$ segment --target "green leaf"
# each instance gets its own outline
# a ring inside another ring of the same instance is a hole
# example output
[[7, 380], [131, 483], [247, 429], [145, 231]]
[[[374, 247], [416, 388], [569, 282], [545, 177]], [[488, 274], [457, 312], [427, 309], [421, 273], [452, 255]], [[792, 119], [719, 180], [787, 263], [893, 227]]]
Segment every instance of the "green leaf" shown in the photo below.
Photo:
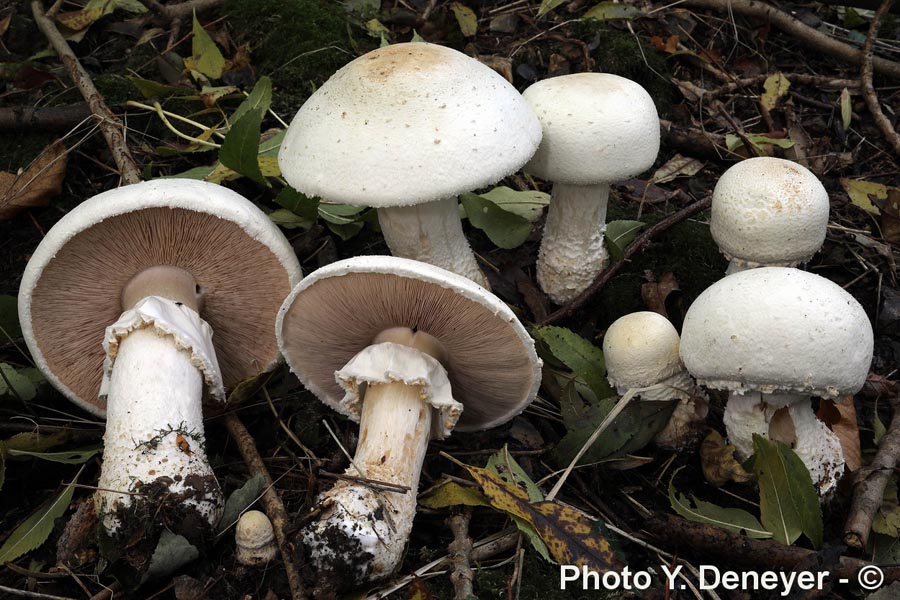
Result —
[[489, 457], [485, 468], [495, 473], [508, 483], [523, 488], [527, 492], [530, 502], [538, 502], [545, 499], [539, 488], [522, 468], [509, 453], [508, 448], [505, 444], [503, 449]]
[[477, 17], [472, 9], [458, 2], [451, 2], [450, 8], [456, 19], [462, 33], [466, 37], [471, 37], [476, 35], [478, 27], [477, 22]]
[[548, 206], [551, 198], [549, 194], [537, 191], [517, 191], [505, 186], [499, 186], [479, 196], [493, 203], [504, 210], [525, 218], [530, 222], [534, 222], [539, 219], [544, 208]]
[[182, 566], [196, 559], [199, 555], [199, 551], [183, 536], [172, 533], [167, 529], [163, 529], [158, 543], [151, 558], [149, 566], [141, 581], [143, 582], [169, 575]]
[[874, 215], [880, 215], [882, 211], [872, 202], [872, 196], [877, 200], [886, 200], [890, 194], [900, 193], [900, 188], [894, 187], [871, 181], [841, 178], [840, 183], [850, 198], [852, 204]]
[[195, 92], [189, 89], [176, 86], [168, 85], [155, 81], [132, 76], [125, 76], [137, 89], [145, 98], [165, 98], [173, 96], [186, 96]]
[[34, 452], [9, 448], [7, 452], [10, 458], [36, 458], [47, 461], [68, 464], [82, 464], [103, 450], [102, 444], [86, 448], [67, 451], [51, 452]]
[[192, 58], [194, 66], [197, 71], [210, 78], [214, 79], [218, 79], [222, 76], [225, 65], [225, 60], [215, 43], [197, 19], [196, 14], [194, 12], [193, 19]]
[[280, 147], [286, 134], [286, 130], [278, 130], [278, 131], [260, 142], [259, 151], [260, 156], [277, 158]]
[[[768, 136], [756, 134], [744, 134], [744, 137], [758, 150], [763, 151], [762, 145], [772, 145], [777, 146], [783, 149], [788, 149], [794, 146], [795, 142], [789, 138], [773, 138]], [[731, 152], [745, 145], [744, 140], [738, 135], [730, 133], [726, 135], [726, 146]]]
[[614, 394], [605, 377], [606, 370], [602, 350], [587, 340], [565, 328], [553, 326], [544, 326], [537, 328], [533, 331], [534, 335], [542, 341], [550, 353], [569, 368], [577, 376], [585, 381], [598, 398], [608, 398]]
[[48, 449], [66, 442], [71, 438], [66, 430], [51, 434], [43, 434], [36, 432], [24, 432], [16, 434], [4, 441], [8, 450], [15, 450], [27, 452], [43, 452]]
[[414, 28], [412, 37], [410, 40], [411, 43], [423, 43], [427, 41], [425, 40]]
[[772, 442], [754, 433], [753, 439], [755, 459], [753, 469], [759, 481], [761, 520], [763, 525], [772, 532], [775, 539], [784, 544], [792, 544], [801, 534], [805, 534], [815, 548], [821, 548], [823, 540], [823, 522], [819, 498], [808, 471], [800, 458], [787, 446], [779, 442]]
[[0, 295], [0, 341], [5, 342], [21, 338], [22, 334], [18, 318], [17, 297], [9, 295]]
[[75, 489], [73, 485], [67, 485], [63, 491], [51, 502], [38, 509], [13, 531], [0, 549], [0, 563], [11, 561], [40, 546], [47, 540], [54, 528], [54, 521], [64, 514], [72, 498]]
[[308, 229], [317, 221], [319, 203], [317, 198], [310, 198], [290, 188], [284, 188], [275, 199], [275, 202], [285, 208], [273, 212], [269, 216], [271, 220], [277, 224], [290, 229], [297, 228]]
[[895, 538], [900, 537], [900, 504], [898, 504], [898, 497], [897, 478], [892, 475], [884, 490], [882, 504], [879, 508], [872, 522], [872, 531], [881, 534], [890, 536]]
[[737, 508], [724, 508], [714, 504], [700, 500], [692, 496], [693, 504], [682, 494], [676, 492], [674, 485], [674, 478], [683, 467], [679, 467], [672, 476], [669, 483], [668, 493], [671, 506], [676, 513], [690, 521], [709, 525], [730, 531], [734, 533], [742, 533], [753, 539], [763, 539], [770, 538], [774, 535], [765, 529], [756, 517], [748, 512]]
[[530, 235], [532, 228], [531, 222], [525, 218], [501, 208], [491, 201], [481, 196], [470, 193], [464, 193], [459, 197], [470, 223], [475, 227], [483, 231], [496, 246], [505, 249], [512, 249], [521, 245]]
[[269, 109], [272, 99], [272, 86], [271, 79], [266, 76], [261, 76], [257, 82], [251, 92], [237, 108], [230, 118], [231, 122], [235, 122], [252, 110], [258, 110], [263, 114]]
[[636, 236], [638, 231], [646, 224], [642, 222], [630, 220], [618, 220], [609, 222], [606, 226], [604, 241], [611, 258], [615, 261], [621, 261], [624, 257], [624, 249], [633, 241]]
[[331, 222], [326, 222], [326, 225], [330, 231], [339, 237], [344, 241], [348, 241], [354, 237], [363, 229], [364, 225], [362, 222], [353, 222], [345, 224], [339, 224]]
[[249, 110], [233, 123], [224, 140], [219, 155], [219, 159], [223, 165], [253, 180], [268, 186], [268, 184], [260, 169], [258, 155], [260, 143], [260, 126], [262, 121], [263, 111], [258, 107]]
[[37, 392], [36, 387], [29, 377], [8, 364], [4, 363], [0, 363], [0, 396], [6, 395], [16, 397], [26, 402], [33, 400], [36, 396]]
[[447, 480], [444, 484], [438, 486], [419, 499], [418, 504], [427, 508], [438, 509], [454, 506], [462, 505], [467, 506], [490, 506], [490, 502], [477, 488], [461, 485], [455, 482]]
[[254, 503], [261, 495], [266, 486], [266, 481], [262, 474], [256, 473], [242, 486], [233, 492], [226, 501], [223, 512], [218, 524], [218, 530], [220, 533], [225, 531], [237, 523], [242, 513]]
[[538, 17], [542, 16], [551, 10], [555, 8], [567, 0], [542, 0], [538, 13]]
[[630, 20], [642, 16], [643, 12], [635, 6], [628, 4], [608, 1], [599, 3], [583, 14], [582, 19], [594, 19], [602, 21], [623, 19]]
[[876, 414], [874, 418], [873, 426], [874, 440], [873, 440], [876, 445], [880, 444], [881, 439], [883, 438], [886, 433], [886, 428], [880, 417]]

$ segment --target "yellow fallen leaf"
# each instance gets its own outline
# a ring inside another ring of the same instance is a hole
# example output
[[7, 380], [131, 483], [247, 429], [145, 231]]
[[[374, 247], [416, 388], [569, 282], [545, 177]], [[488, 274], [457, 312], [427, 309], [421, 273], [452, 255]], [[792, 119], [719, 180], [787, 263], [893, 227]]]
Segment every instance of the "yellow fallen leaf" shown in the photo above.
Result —
[[730, 481], [745, 483], [752, 480], [754, 476], [746, 471], [734, 457], [735, 446], [726, 444], [724, 438], [717, 431], [712, 431], [704, 440], [700, 448], [700, 454], [702, 470], [707, 481], [715, 487], [719, 487]]
[[764, 107], [770, 111], [775, 109], [779, 99], [786, 94], [790, 86], [790, 81], [781, 73], [777, 73], [765, 79], [764, 86], [764, 92], [761, 96], [760, 100]]
[[883, 184], [869, 181], [841, 178], [840, 183], [850, 198], [852, 203], [862, 209], [872, 214], [879, 215], [881, 212], [869, 196], [873, 196], [877, 199], [887, 199], [889, 191], [893, 189], [900, 192], [900, 188], [892, 188]]
[[0, 220], [9, 220], [26, 208], [47, 205], [50, 199], [58, 195], [61, 191], [67, 163], [67, 151], [62, 142], [58, 140], [43, 149], [40, 155], [20, 173], [0, 172]]

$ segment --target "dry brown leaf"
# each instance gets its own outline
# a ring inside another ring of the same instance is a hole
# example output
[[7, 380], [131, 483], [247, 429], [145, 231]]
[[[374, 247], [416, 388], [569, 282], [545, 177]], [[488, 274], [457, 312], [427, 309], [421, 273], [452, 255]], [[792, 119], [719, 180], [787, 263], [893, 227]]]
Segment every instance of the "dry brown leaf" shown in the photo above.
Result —
[[12, 13], [11, 13], [0, 19], [0, 38], [4, 35], [8, 29], [11, 23]]
[[791, 448], [795, 448], [797, 440], [796, 429], [788, 407], [783, 407], [775, 411], [769, 423], [768, 436], [768, 440], [780, 442]]
[[57, 14], [56, 20], [67, 28], [74, 31], [80, 31], [86, 28], [99, 19], [104, 15], [104, 10], [101, 6], [94, 8], [89, 8], [76, 11], [65, 12]]
[[511, 83], [513, 82], [512, 61], [508, 58], [497, 55], [478, 55], [477, 60], [495, 71]]
[[839, 403], [826, 399], [820, 401], [817, 417], [825, 423], [839, 438], [844, 456], [846, 465], [850, 472], [858, 470], [862, 464], [862, 459], [857, 416], [852, 394], [844, 398], [844, 401]]
[[50, 199], [61, 193], [63, 180], [66, 172], [67, 152], [63, 143], [59, 139], [43, 149], [41, 153], [25, 170], [18, 174], [0, 171], [0, 220], [9, 220], [26, 208], [47, 205]]
[[669, 317], [666, 307], [666, 300], [670, 294], [680, 290], [679, 283], [672, 272], [667, 272], [660, 277], [658, 281], [645, 283], [641, 287], [641, 296], [644, 303], [647, 308], [652, 311], [658, 313], [667, 318]]
[[665, 39], [659, 36], [652, 36], [650, 41], [657, 50], [669, 54], [674, 54], [677, 50], [680, 39], [678, 35], [672, 35]]
[[753, 474], [746, 471], [734, 457], [735, 446], [726, 443], [723, 437], [716, 431], [712, 431], [703, 441], [700, 448], [701, 465], [705, 477], [710, 484], [719, 487], [730, 481], [745, 483], [753, 480]]
[[434, 600], [434, 598], [427, 586], [424, 580], [414, 576], [409, 586], [408, 593], [409, 600]]

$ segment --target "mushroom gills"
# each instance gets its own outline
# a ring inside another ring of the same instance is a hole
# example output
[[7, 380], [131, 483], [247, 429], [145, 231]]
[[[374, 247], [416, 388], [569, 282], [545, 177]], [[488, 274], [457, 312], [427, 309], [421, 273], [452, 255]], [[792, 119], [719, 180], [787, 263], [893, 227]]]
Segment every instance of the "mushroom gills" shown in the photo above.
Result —
[[419, 479], [428, 444], [432, 437], [441, 437], [452, 429], [463, 408], [449, 397], [449, 379], [438, 359], [445, 355], [439, 340], [423, 332], [413, 332], [407, 328], [392, 328], [377, 335], [372, 344], [355, 356], [335, 375], [350, 395], [359, 394], [363, 396], [358, 446], [347, 475], [367, 482], [348, 479], [340, 481], [319, 497], [318, 504], [323, 510], [321, 517], [302, 532], [303, 539], [317, 567], [346, 583], [348, 577], [355, 585], [389, 575], [399, 566], [412, 527]]
[[222, 513], [223, 497], [206, 455], [202, 411], [203, 385], [208, 385], [211, 396], [222, 399], [224, 392], [209, 325], [196, 313], [198, 288], [191, 275], [179, 268], [162, 266], [149, 268], [135, 275], [123, 291], [124, 311], [117, 322], [107, 328], [103, 346], [107, 352], [104, 381], [100, 393], [107, 397], [107, 427], [104, 438], [104, 458], [95, 499], [96, 511], [107, 534], [116, 538], [131, 536], [135, 527], [165, 527], [194, 541], [209, 534]]

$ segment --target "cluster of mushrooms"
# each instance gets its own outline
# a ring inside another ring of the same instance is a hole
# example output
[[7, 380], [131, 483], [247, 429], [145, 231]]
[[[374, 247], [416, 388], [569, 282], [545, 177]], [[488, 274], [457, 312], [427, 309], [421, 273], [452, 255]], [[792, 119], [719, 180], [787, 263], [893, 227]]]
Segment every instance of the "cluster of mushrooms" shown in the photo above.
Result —
[[[463, 234], [456, 197], [523, 169], [554, 184], [537, 266], [537, 280], [550, 298], [564, 304], [583, 291], [608, 262], [603, 238], [610, 183], [639, 174], [654, 164], [659, 147], [659, 125], [653, 101], [638, 84], [614, 75], [590, 73], [551, 78], [518, 93], [502, 76], [472, 58], [436, 44], [410, 43], [387, 46], [352, 61], [313, 94], [293, 119], [279, 153], [280, 171], [293, 188], [324, 201], [377, 207], [380, 227], [393, 256], [361, 256], [336, 262], [303, 277], [291, 245], [266, 215], [245, 198], [216, 184], [180, 179], [153, 180], [103, 193], [79, 205], [50, 230], [32, 256], [22, 281], [18, 304], [25, 338], [37, 365], [67, 398], [107, 421], [103, 464], [94, 504], [104, 535], [114, 548], [165, 528], [199, 545], [207, 542], [222, 514], [223, 497], [205, 450], [203, 407], [224, 403], [225, 389], [276, 366], [282, 356], [305, 387], [331, 408], [359, 423], [359, 440], [347, 474], [318, 498], [314, 517], [299, 532], [309, 561], [344, 584], [354, 585], [391, 575], [400, 564], [413, 522], [420, 473], [429, 440], [500, 425], [523, 411], [538, 393], [542, 365], [527, 331], [510, 308], [492, 293]], [[725, 173], [715, 189], [711, 230], [731, 264], [727, 276], [704, 292], [688, 310], [681, 337], [662, 315], [642, 312], [625, 316], [609, 327], [603, 346], [610, 381], [622, 395], [632, 389], [645, 402], [672, 402], [675, 410], [655, 442], [666, 448], [682, 448], [702, 429], [709, 402], [700, 386], [729, 391], [724, 425], [741, 459], [751, 455], [753, 433], [793, 444], [825, 497], [844, 468], [839, 441], [812, 413], [809, 396], [835, 398], [858, 391], [866, 376], [874, 345], [867, 316], [852, 297], [831, 281], [791, 267], [812, 257], [824, 240], [829, 198], [813, 174], [786, 160], [760, 158], [743, 161]], [[261, 512], [249, 511], [237, 525], [238, 558], [249, 565], [274, 558], [272, 526]]]

